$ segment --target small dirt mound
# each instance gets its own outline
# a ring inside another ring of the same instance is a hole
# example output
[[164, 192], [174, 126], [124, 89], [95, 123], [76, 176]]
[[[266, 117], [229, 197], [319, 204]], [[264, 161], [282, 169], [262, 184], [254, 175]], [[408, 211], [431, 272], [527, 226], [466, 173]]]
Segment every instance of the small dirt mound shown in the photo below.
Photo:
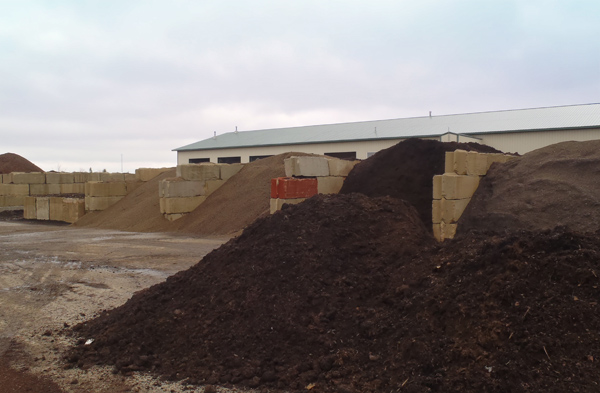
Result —
[[76, 335], [95, 339], [91, 345], [79, 345], [69, 356], [70, 361], [81, 366], [98, 362], [112, 364], [119, 371], [147, 370], [175, 379], [189, 378], [189, 383], [236, 384], [253, 387], [260, 386], [303, 391], [313, 383], [319, 388], [314, 391], [336, 391], [340, 382], [353, 392], [377, 391], [398, 379], [396, 367], [387, 368], [396, 362], [397, 333], [406, 329], [397, 323], [398, 310], [414, 307], [405, 298], [413, 285], [418, 286], [429, 267], [427, 263], [412, 264], [416, 255], [426, 253], [435, 243], [411, 206], [403, 201], [388, 197], [370, 198], [358, 194], [328, 196], [318, 195], [301, 204], [287, 207], [272, 216], [257, 220], [240, 236], [205, 257], [199, 264], [133, 296], [126, 304], [76, 328]]
[[345, 194], [353, 192], [358, 192], [371, 197], [388, 196], [405, 200], [414, 205], [423, 221], [431, 231], [432, 214], [431, 209], [433, 190], [432, 180], [434, 175], [444, 174], [445, 165], [445, 152], [459, 149], [489, 153], [495, 153], [499, 151], [491, 147], [474, 143], [438, 142], [440, 141], [413, 138], [404, 141], [387, 149], [380, 151], [368, 159], [356, 165], [345, 181], [340, 193]]
[[576, 231], [595, 231], [600, 229], [600, 140], [583, 142], [564, 142], [533, 151], [502, 165], [494, 165], [483, 179], [459, 222], [458, 229], [459, 233], [465, 233], [473, 229], [499, 232], [518, 230], [542, 230], [564, 225]]
[[7, 174], [13, 172], [43, 172], [43, 170], [25, 158], [19, 155], [12, 153], [5, 153], [0, 156], [0, 174]]

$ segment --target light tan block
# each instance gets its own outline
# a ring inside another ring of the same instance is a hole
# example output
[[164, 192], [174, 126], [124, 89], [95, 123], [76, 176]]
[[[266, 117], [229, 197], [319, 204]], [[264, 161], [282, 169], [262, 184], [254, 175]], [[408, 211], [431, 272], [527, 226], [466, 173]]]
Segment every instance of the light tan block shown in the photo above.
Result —
[[60, 194], [84, 194], [85, 192], [85, 184], [83, 183], [73, 183], [71, 184], [60, 184]]
[[335, 194], [339, 193], [340, 189], [342, 188], [345, 177], [338, 177], [328, 176], [326, 177], [317, 177], [317, 189], [319, 194]]
[[437, 199], [439, 200], [433, 200], [432, 203], [432, 222], [433, 224], [437, 224], [441, 223], [442, 219], [442, 200]]
[[88, 181], [90, 181], [90, 177], [91, 173], [87, 172], [75, 172], [74, 174], [73, 172], [74, 182], [75, 183], [84, 183]]
[[324, 157], [302, 156], [294, 156], [284, 160], [284, 164], [286, 177], [320, 177], [329, 176], [329, 166], [328, 159]]
[[205, 183], [205, 195], [207, 196], [211, 194], [219, 188], [225, 183], [225, 180], [206, 180]]
[[457, 224], [447, 224], [442, 222], [438, 224], [433, 224], [433, 235], [439, 242], [443, 242], [445, 240], [454, 238], [456, 234]]
[[467, 160], [468, 152], [464, 150], [458, 149], [454, 151], [454, 156], [453, 172], [460, 175], [466, 175], [468, 172], [467, 164]]
[[138, 180], [136, 174], [134, 173], [132, 174], [128, 173], [124, 173], [124, 181], [127, 182], [138, 182], [141, 180]]
[[27, 196], [17, 195], [5, 195], [7, 196], [3, 196], [4, 206], [10, 206], [8, 207], [19, 206], [24, 206], [24, 201]]
[[346, 177], [354, 167], [359, 161], [353, 161], [337, 159], [332, 159], [328, 159], [329, 171], [329, 176], [337, 176]]
[[467, 157], [467, 174], [469, 175], [482, 176], [486, 174], [488, 168], [487, 163], [488, 159], [486, 154], [475, 152], [468, 152]]
[[30, 195], [30, 188], [29, 184], [0, 184], [0, 195], [11, 196], [26, 196]]
[[244, 166], [244, 164], [238, 163], [236, 164], [220, 164], [220, 176], [221, 180], [227, 180], [239, 172]]
[[45, 173], [41, 172], [24, 173], [20, 172], [12, 172], [12, 183], [17, 184], [45, 184]]
[[49, 220], [50, 218], [50, 206], [49, 204], [50, 198], [46, 197], [36, 197], [36, 219], [39, 220]]
[[169, 221], [174, 221], [181, 218], [187, 214], [188, 213], [178, 213], [174, 214], [164, 214], [163, 216]]
[[91, 172], [93, 173], [89, 173], [87, 177], [89, 182], [93, 181], [97, 182], [101, 181], [102, 173], [96, 172]]
[[81, 217], [85, 214], [85, 203], [84, 198], [62, 198], [62, 210], [63, 208], [62, 216], [62, 220], [69, 223], [73, 223], [77, 221]]
[[116, 203], [124, 197], [121, 196], [108, 196], [104, 197], [100, 196], [85, 196], [85, 211], [102, 211]]
[[212, 163], [201, 163], [199, 164], [189, 164], [181, 165], [177, 166], [176, 172], [176, 176], [184, 179], [185, 180], [190, 180], [194, 181], [201, 180], [216, 180], [220, 179], [220, 165]]
[[121, 182], [89, 182], [85, 184], [85, 195], [91, 197], [106, 197], [123, 196], [127, 194], [127, 184], [123, 181]]
[[165, 179], [159, 182], [159, 197], [169, 198], [174, 197], [186, 197], [201, 196], [206, 194], [205, 185], [205, 181], [186, 181], [180, 178], [168, 178], [170, 179]]
[[135, 179], [138, 181], [146, 182], [167, 171], [171, 170], [173, 168], [139, 168], [135, 170]]
[[441, 242], [443, 241], [442, 236], [441, 224], [439, 223], [434, 223], [433, 225], [432, 223], [433, 231], [433, 235], [435, 239], [439, 242]]
[[501, 153], [493, 153], [485, 155], [487, 156], [487, 163], [486, 174], [492, 164], [496, 162], [503, 163], [507, 162], [510, 158], [507, 158], [511, 156], [508, 156]]
[[471, 198], [479, 185], [480, 177], [476, 176], [471, 176], [452, 174], [444, 174], [442, 177], [442, 197], [446, 199], [464, 199]]
[[56, 195], [60, 194], [60, 184], [32, 184], [29, 186], [30, 190], [30, 195], [35, 196], [39, 196]]
[[61, 197], [50, 197], [49, 200], [49, 220], [56, 221], [64, 221], [63, 218], [63, 198]]
[[272, 198], [270, 201], [270, 213], [273, 214], [282, 208], [284, 204], [297, 204], [302, 202], [306, 200], [306, 198], [286, 199], [278, 199]]
[[457, 223], [459, 219], [470, 201], [470, 197], [469, 199], [451, 200], [441, 199], [441, 221], [447, 224]]
[[160, 198], [160, 207], [161, 213], [166, 214], [188, 213], [196, 209], [201, 203], [205, 201], [206, 196], [196, 196], [194, 197], [172, 198]]
[[12, 173], [8, 173], [10, 174], [3, 174], [2, 179], [2, 184], [8, 184], [12, 183]]
[[24, 197], [24, 218], [27, 219], [37, 219], [36, 204], [36, 199], [35, 197], [27, 196], [29, 197]]
[[46, 183], [49, 184], [69, 184], [74, 183], [74, 175], [73, 173], [55, 172], [49, 172], [47, 173], [46, 174]]
[[125, 181], [125, 177], [123, 173], [115, 173], [103, 172], [101, 173], [100, 174], [100, 181], [105, 182], [123, 182]]
[[454, 152], [446, 152], [445, 155], [445, 168], [444, 173], [454, 173]]
[[433, 178], [433, 199], [434, 199], [438, 200], [442, 198], [442, 175], [435, 175]]

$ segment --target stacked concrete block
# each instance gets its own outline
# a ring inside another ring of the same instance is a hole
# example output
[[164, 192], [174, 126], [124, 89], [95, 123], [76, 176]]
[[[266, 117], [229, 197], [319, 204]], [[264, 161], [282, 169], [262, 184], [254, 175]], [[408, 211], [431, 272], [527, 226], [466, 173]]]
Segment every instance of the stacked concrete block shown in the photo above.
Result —
[[479, 184], [481, 177], [485, 176], [491, 165], [496, 162], [504, 163], [515, 157], [498, 153], [490, 154], [486, 153], [468, 152], [464, 150], [457, 150], [453, 152], [447, 152], [445, 159], [445, 174], [434, 176], [433, 181], [432, 221], [434, 235], [438, 241], [442, 241], [453, 238], [455, 236], [459, 219], [469, 203]]
[[220, 169], [221, 171], [221, 165], [212, 163], [201, 163], [199, 164], [190, 164], [178, 165], [176, 171], [176, 176], [181, 178], [187, 181], [194, 181], [199, 180], [203, 181], [210, 180], [220, 180], [221, 178]]
[[24, 198], [24, 218], [33, 220], [37, 219], [36, 204], [36, 198], [34, 197], [28, 196]]
[[39, 220], [50, 220], [50, 198], [48, 197], [36, 197], [35, 199], [36, 213], [36, 219]]
[[146, 182], [154, 178], [159, 175], [172, 169], [173, 168], [138, 168], [135, 172], [134, 181]]
[[352, 161], [337, 159], [328, 159], [329, 172], [329, 176], [340, 177], [347, 177], [350, 172], [359, 161]]
[[236, 174], [243, 168], [244, 164], [238, 163], [236, 164], [219, 164], [220, 166], [220, 179], [225, 181], [227, 180]]
[[21, 173], [23, 172], [14, 172], [10, 174], [11, 176], [11, 183], [16, 184], [45, 184], [46, 182], [45, 177], [45, 173], [41, 172]]
[[270, 211], [271, 215], [282, 208], [283, 204], [294, 204], [299, 203], [318, 193], [318, 178], [303, 178], [281, 177], [279, 178], [271, 179], [271, 192]]
[[326, 177], [317, 177], [317, 193], [322, 194], [337, 194], [341, 190], [345, 177], [328, 176]]
[[320, 177], [329, 176], [329, 166], [328, 159], [324, 157], [308, 156], [294, 156], [284, 160], [285, 171], [286, 177]]
[[73, 223], [85, 214], [85, 206], [83, 198], [44, 197], [29, 196], [25, 197], [24, 208], [24, 219], [43, 220], [62, 221], [64, 222]]

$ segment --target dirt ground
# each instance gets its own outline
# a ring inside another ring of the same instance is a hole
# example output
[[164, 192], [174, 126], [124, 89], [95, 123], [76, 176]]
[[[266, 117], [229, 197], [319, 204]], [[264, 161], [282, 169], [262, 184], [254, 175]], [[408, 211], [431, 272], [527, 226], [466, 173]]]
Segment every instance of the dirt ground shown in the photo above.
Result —
[[184, 387], [139, 375], [129, 378], [113, 375], [110, 368], [93, 367], [85, 370], [66, 368], [63, 358], [65, 350], [73, 339], [61, 334], [68, 327], [93, 317], [103, 310], [113, 308], [125, 302], [135, 292], [164, 280], [169, 276], [196, 263], [206, 254], [223, 243], [227, 238], [208, 239], [157, 233], [136, 233], [107, 230], [74, 228], [65, 225], [16, 221], [0, 221], [0, 337], [0, 380], [4, 391], [25, 392], [112, 392], [126, 391], [163, 392], [180, 391]]

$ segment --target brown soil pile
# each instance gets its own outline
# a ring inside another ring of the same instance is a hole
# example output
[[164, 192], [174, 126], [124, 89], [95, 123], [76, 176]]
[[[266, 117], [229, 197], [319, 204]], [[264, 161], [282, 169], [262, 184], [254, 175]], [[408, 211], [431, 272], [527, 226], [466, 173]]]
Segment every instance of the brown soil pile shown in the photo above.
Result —
[[28, 373], [15, 370], [3, 362], [0, 362], [0, 380], [1, 392], [6, 393], [63, 393], [59, 386], [47, 378], [41, 378]]
[[358, 192], [371, 197], [384, 196], [389, 196], [405, 200], [412, 204], [417, 210], [424, 223], [430, 228], [432, 219], [431, 207], [433, 191], [432, 179], [434, 175], [444, 174], [445, 165], [445, 152], [459, 149], [489, 153], [496, 153], [500, 151], [488, 146], [472, 143], [443, 142], [413, 138], [399, 143], [387, 149], [380, 151], [368, 159], [356, 165], [345, 181], [340, 193], [345, 194], [353, 192]]
[[172, 232], [194, 234], [204, 236], [217, 236], [230, 235], [238, 233], [259, 217], [269, 215], [270, 203], [270, 183], [272, 178], [285, 176], [284, 159], [294, 155], [307, 155], [304, 153], [285, 153], [246, 164], [242, 170], [232, 177], [208, 197], [197, 209], [180, 219], [172, 222], [165, 219], [160, 212], [158, 189], [158, 181], [175, 176], [175, 170], [164, 173], [147, 182], [104, 211], [86, 214], [73, 225], [79, 226], [141, 232]]
[[419, 287], [430, 268], [427, 263], [413, 264], [412, 259], [435, 244], [411, 205], [390, 197], [370, 198], [358, 194], [325, 196], [318, 195], [299, 205], [290, 206], [272, 216], [257, 220], [240, 236], [205, 257], [202, 262], [169, 278], [166, 282], [139, 293], [124, 305], [76, 328], [78, 336], [95, 339], [91, 345], [79, 345], [68, 359], [81, 366], [98, 362], [112, 364], [119, 371], [147, 370], [176, 379], [188, 378], [190, 383], [225, 383], [302, 390], [314, 382], [318, 387], [313, 391], [334, 391], [339, 383], [347, 386], [348, 391], [379, 391], [380, 387], [401, 384], [396, 356], [397, 335], [407, 329], [397, 322], [399, 310], [414, 307], [404, 299], [415, 286]]
[[73, 225], [82, 227], [110, 229], [141, 232], [157, 232], [168, 231], [171, 223], [163, 217], [160, 211], [158, 188], [158, 182], [163, 179], [175, 176], [175, 169], [172, 169], [146, 182], [120, 200], [120, 201], [101, 212], [88, 212], [83, 216]]
[[5, 153], [0, 155], [0, 174], [7, 174], [13, 172], [43, 172], [43, 170], [28, 160], [23, 157], [13, 153]]
[[595, 231], [600, 229], [600, 140], [584, 142], [564, 142], [536, 150], [502, 165], [494, 165], [483, 179], [459, 222], [458, 228], [459, 234], [474, 229], [501, 232], [507, 230], [538, 230], [549, 229], [559, 225], [564, 225], [575, 231]]

